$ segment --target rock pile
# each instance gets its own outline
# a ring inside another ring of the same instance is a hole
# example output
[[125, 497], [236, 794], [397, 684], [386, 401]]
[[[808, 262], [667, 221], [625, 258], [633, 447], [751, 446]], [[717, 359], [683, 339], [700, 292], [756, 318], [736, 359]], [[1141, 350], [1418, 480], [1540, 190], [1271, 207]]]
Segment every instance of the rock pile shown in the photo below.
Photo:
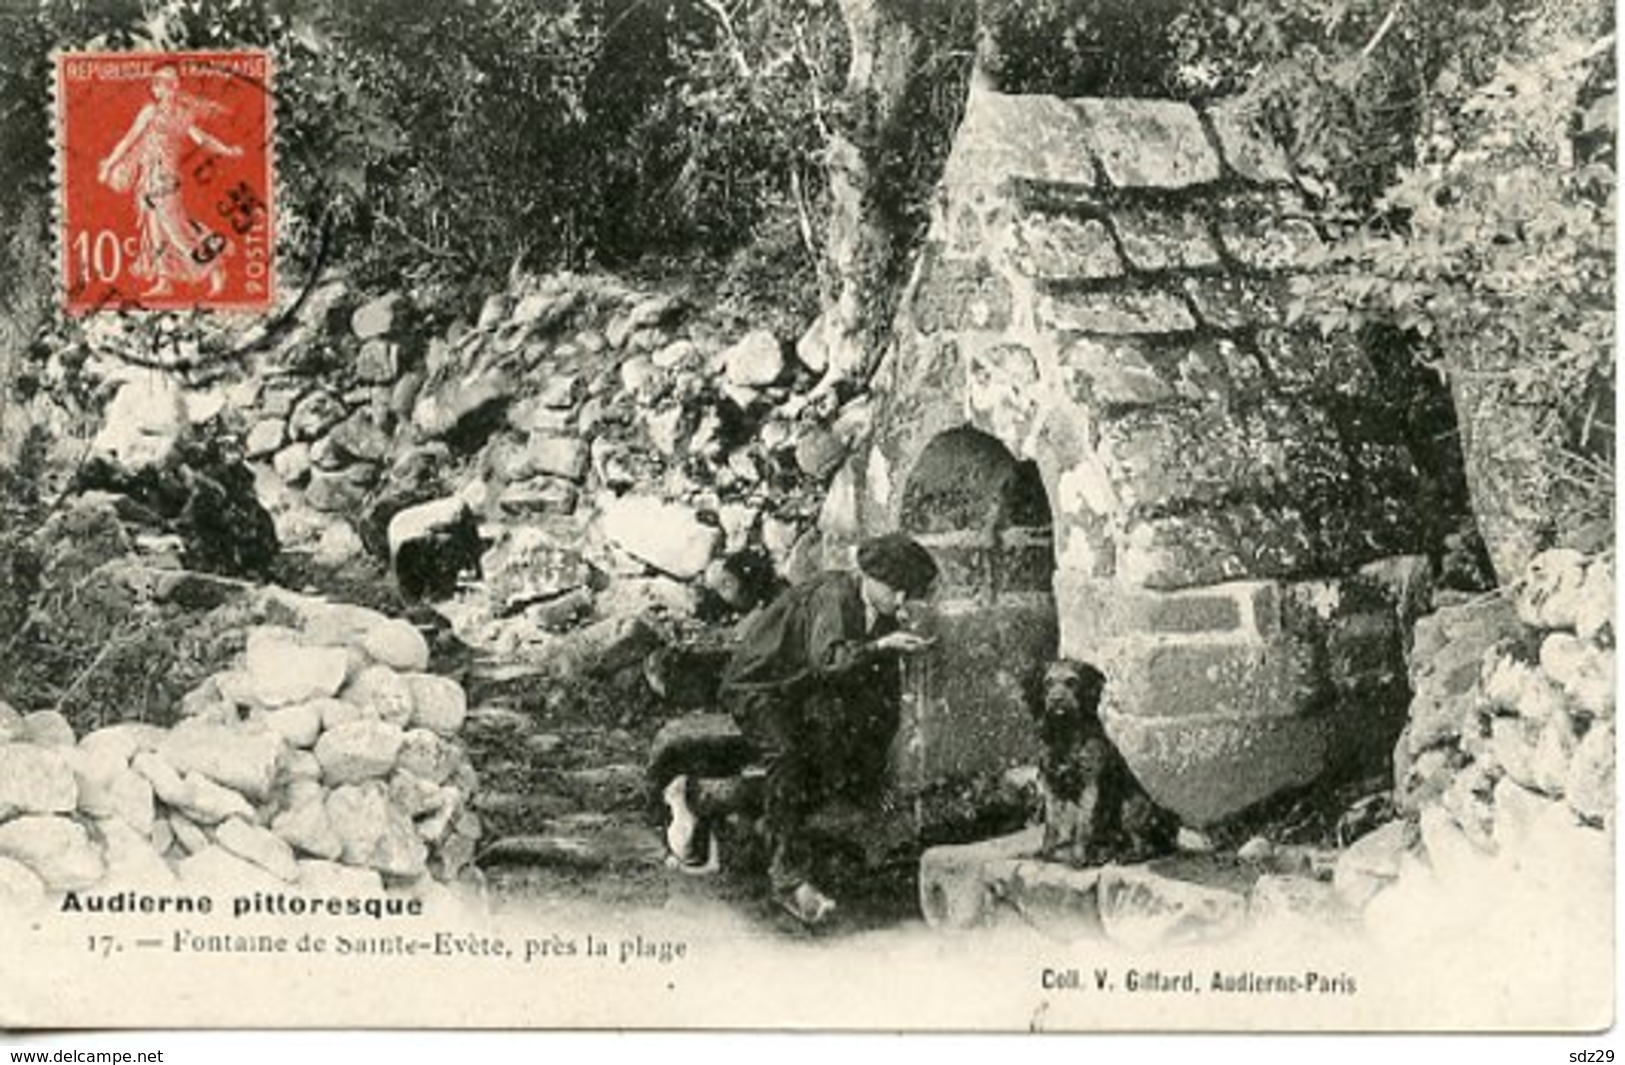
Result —
[[65, 718], [50, 710], [23, 715], [0, 703], [0, 902], [12, 910], [38, 903], [50, 894], [81, 890], [243, 890], [288, 887], [361, 894], [392, 888], [416, 890], [455, 878], [471, 861], [481, 825], [467, 803], [478, 781], [457, 736], [468, 710], [461, 685], [427, 671], [429, 648], [415, 627], [368, 610], [271, 591], [270, 598], [291, 625], [260, 625], [249, 632], [240, 666], [214, 675], [184, 697], [181, 721], [167, 729], [133, 721], [104, 727], [77, 738]]
[[1611, 899], [1615, 797], [1614, 564], [1611, 554], [1588, 558], [1575, 550], [1557, 549], [1536, 556], [1509, 595], [1448, 605], [1418, 623], [1411, 655], [1414, 697], [1409, 725], [1396, 750], [1396, 796], [1408, 816], [1354, 843], [1338, 865], [1338, 889], [1348, 902], [1364, 908], [1368, 925], [1408, 935], [1405, 916], [1424, 910], [1427, 898], [1500, 898], [1491, 888], [1498, 884], [1525, 909], [1548, 897], [1579, 920], [1597, 918], [1584, 905], [1595, 898]]
[[689, 617], [698, 609], [719, 556], [749, 549], [773, 559], [781, 573], [807, 563], [822, 487], [866, 422], [862, 400], [822, 422], [804, 400], [816, 378], [775, 335], [717, 325], [676, 294], [644, 294], [606, 278], [561, 275], [520, 281], [487, 299], [475, 322], [458, 321], [430, 336], [408, 298], [396, 293], [366, 303], [347, 316], [335, 309], [298, 344], [337, 352], [331, 360], [284, 356], [258, 389], [247, 448], [286, 540], [343, 545], [352, 524], [367, 548], [395, 563], [407, 593], [443, 601], [470, 575], [484, 576], [479, 592], [448, 609], [463, 639], [506, 655], [522, 654], [585, 622], [645, 613]]

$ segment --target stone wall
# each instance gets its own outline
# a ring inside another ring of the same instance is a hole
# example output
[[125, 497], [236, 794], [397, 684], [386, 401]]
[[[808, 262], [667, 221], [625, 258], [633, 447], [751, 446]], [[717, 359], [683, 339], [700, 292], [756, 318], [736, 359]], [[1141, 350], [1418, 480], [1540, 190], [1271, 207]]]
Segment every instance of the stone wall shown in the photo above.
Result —
[[[814, 563], [805, 543], [823, 486], [863, 417], [861, 401], [841, 412], [810, 412], [801, 398], [816, 378], [777, 336], [744, 326], [678, 292], [649, 292], [600, 275], [522, 278], [486, 299], [477, 318], [431, 327], [432, 300], [391, 293], [357, 304], [339, 284], [313, 295], [303, 335], [284, 342], [258, 375], [247, 415], [248, 453], [285, 543], [339, 558], [362, 547], [397, 561], [404, 543], [420, 537], [449, 572], [411, 578], [407, 591], [436, 601], [466, 640], [487, 651], [516, 658], [546, 657], [559, 636], [595, 622], [649, 612], [685, 620], [700, 610], [721, 555], [751, 549], [790, 573]], [[460, 520], [478, 533], [478, 546], [439, 543]]]
[[49, 710], [23, 715], [0, 702], [0, 909], [19, 913], [66, 891], [271, 890], [293, 885], [312, 891], [366, 896], [390, 890], [420, 894], [457, 877], [472, 861], [481, 826], [468, 804], [478, 781], [457, 736], [468, 708], [458, 683], [426, 672], [429, 647], [412, 625], [369, 611], [274, 591], [266, 593], [266, 612], [289, 623], [250, 628], [240, 666], [214, 675], [185, 697], [181, 721], [167, 729], [131, 720], [77, 736], [62, 715]]
[[[1152, 794], [1193, 824], [1208, 823], [1390, 743], [1403, 721], [1402, 633], [1434, 543], [1436, 514], [1406, 440], [1403, 403], [1365, 349], [1287, 320], [1292, 276], [1315, 267], [1323, 239], [1280, 151], [1250, 135], [1235, 108], [1148, 100], [1069, 100], [974, 91], [953, 149], [935, 218], [897, 319], [895, 341], [875, 379], [874, 431], [838, 474], [820, 520], [832, 557], [864, 535], [909, 524], [902, 509], [923, 454], [944, 434], [972, 429], [1001, 443], [1015, 463], [1035, 463], [1049, 500], [1059, 654], [1097, 663], [1110, 677], [1105, 711], [1110, 731]], [[901, 749], [932, 748], [932, 730], [973, 727], [980, 714], [1019, 715], [1020, 706], [957, 708], [950, 692], [915, 718]], [[985, 768], [1018, 759], [1023, 752], [995, 743], [982, 746]], [[1046, 653], [1008, 658], [1019, 687]]]
[[1346, 902], [1359, 908], [1372, 935], [1414, 952], [1444, 925], [1474, 926], [1492, 920], [1503, 933], [1535, 935], [1556, 956], [1576, 955], [1576, 967], [1564, 979], [1580, 980], [1579, 953], [1595, 963], [1595, 945], [1611, 943], [1616, 813], [1614, 567], [1612, 553], [1589, 558], [1566, 548], [1538, 554], [1509, 593], [1446, 605], [1418, 623], [1411, 658], [1415, 696], [1407, 729], [1395, 752], [1396, 796], [1406, 816], [1355, 842], [1338, 862], [1337, 887]]

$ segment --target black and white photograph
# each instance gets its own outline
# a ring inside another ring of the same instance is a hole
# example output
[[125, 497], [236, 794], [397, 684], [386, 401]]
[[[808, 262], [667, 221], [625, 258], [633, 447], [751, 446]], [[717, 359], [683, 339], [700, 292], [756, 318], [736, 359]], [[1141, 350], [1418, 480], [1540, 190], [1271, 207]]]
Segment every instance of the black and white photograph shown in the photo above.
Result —
[[71, 1048], [93, 1033], [231, 1029], [1065, 1033], [1531, 1033], [1564, 1037], [1519, 1060], [1611, 1061], [1616, 996], [1615, 573], [1616, 10], [1601, 0], [0, 0], [0, 1044]]

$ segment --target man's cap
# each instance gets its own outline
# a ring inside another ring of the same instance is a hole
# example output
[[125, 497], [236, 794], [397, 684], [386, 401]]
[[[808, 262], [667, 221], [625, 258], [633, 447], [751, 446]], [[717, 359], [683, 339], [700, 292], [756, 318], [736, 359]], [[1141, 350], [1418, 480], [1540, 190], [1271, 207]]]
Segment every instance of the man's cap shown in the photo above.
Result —
[[902, 533], [891, 533], [868, 540], [858, 547], [857, 564], [862, 572], [914, 598], [922, 597], [928, 590], [938, 574], [938, 567], [928, 551], [914, 539]]

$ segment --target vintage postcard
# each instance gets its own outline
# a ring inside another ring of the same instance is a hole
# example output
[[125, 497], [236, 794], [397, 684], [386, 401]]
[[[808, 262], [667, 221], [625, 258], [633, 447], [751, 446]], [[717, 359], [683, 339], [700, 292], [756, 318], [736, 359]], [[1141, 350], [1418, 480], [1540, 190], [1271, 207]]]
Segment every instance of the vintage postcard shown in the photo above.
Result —
[[1146, 5], [625, 0], [400, 8], [342, 3], [48, 0], [0, 14], [0, 452], [0, 1028], [320, 1028], [1602, 1033], [1615, 1023], [1614, 39], [1607, 5], [1287, 0]]

